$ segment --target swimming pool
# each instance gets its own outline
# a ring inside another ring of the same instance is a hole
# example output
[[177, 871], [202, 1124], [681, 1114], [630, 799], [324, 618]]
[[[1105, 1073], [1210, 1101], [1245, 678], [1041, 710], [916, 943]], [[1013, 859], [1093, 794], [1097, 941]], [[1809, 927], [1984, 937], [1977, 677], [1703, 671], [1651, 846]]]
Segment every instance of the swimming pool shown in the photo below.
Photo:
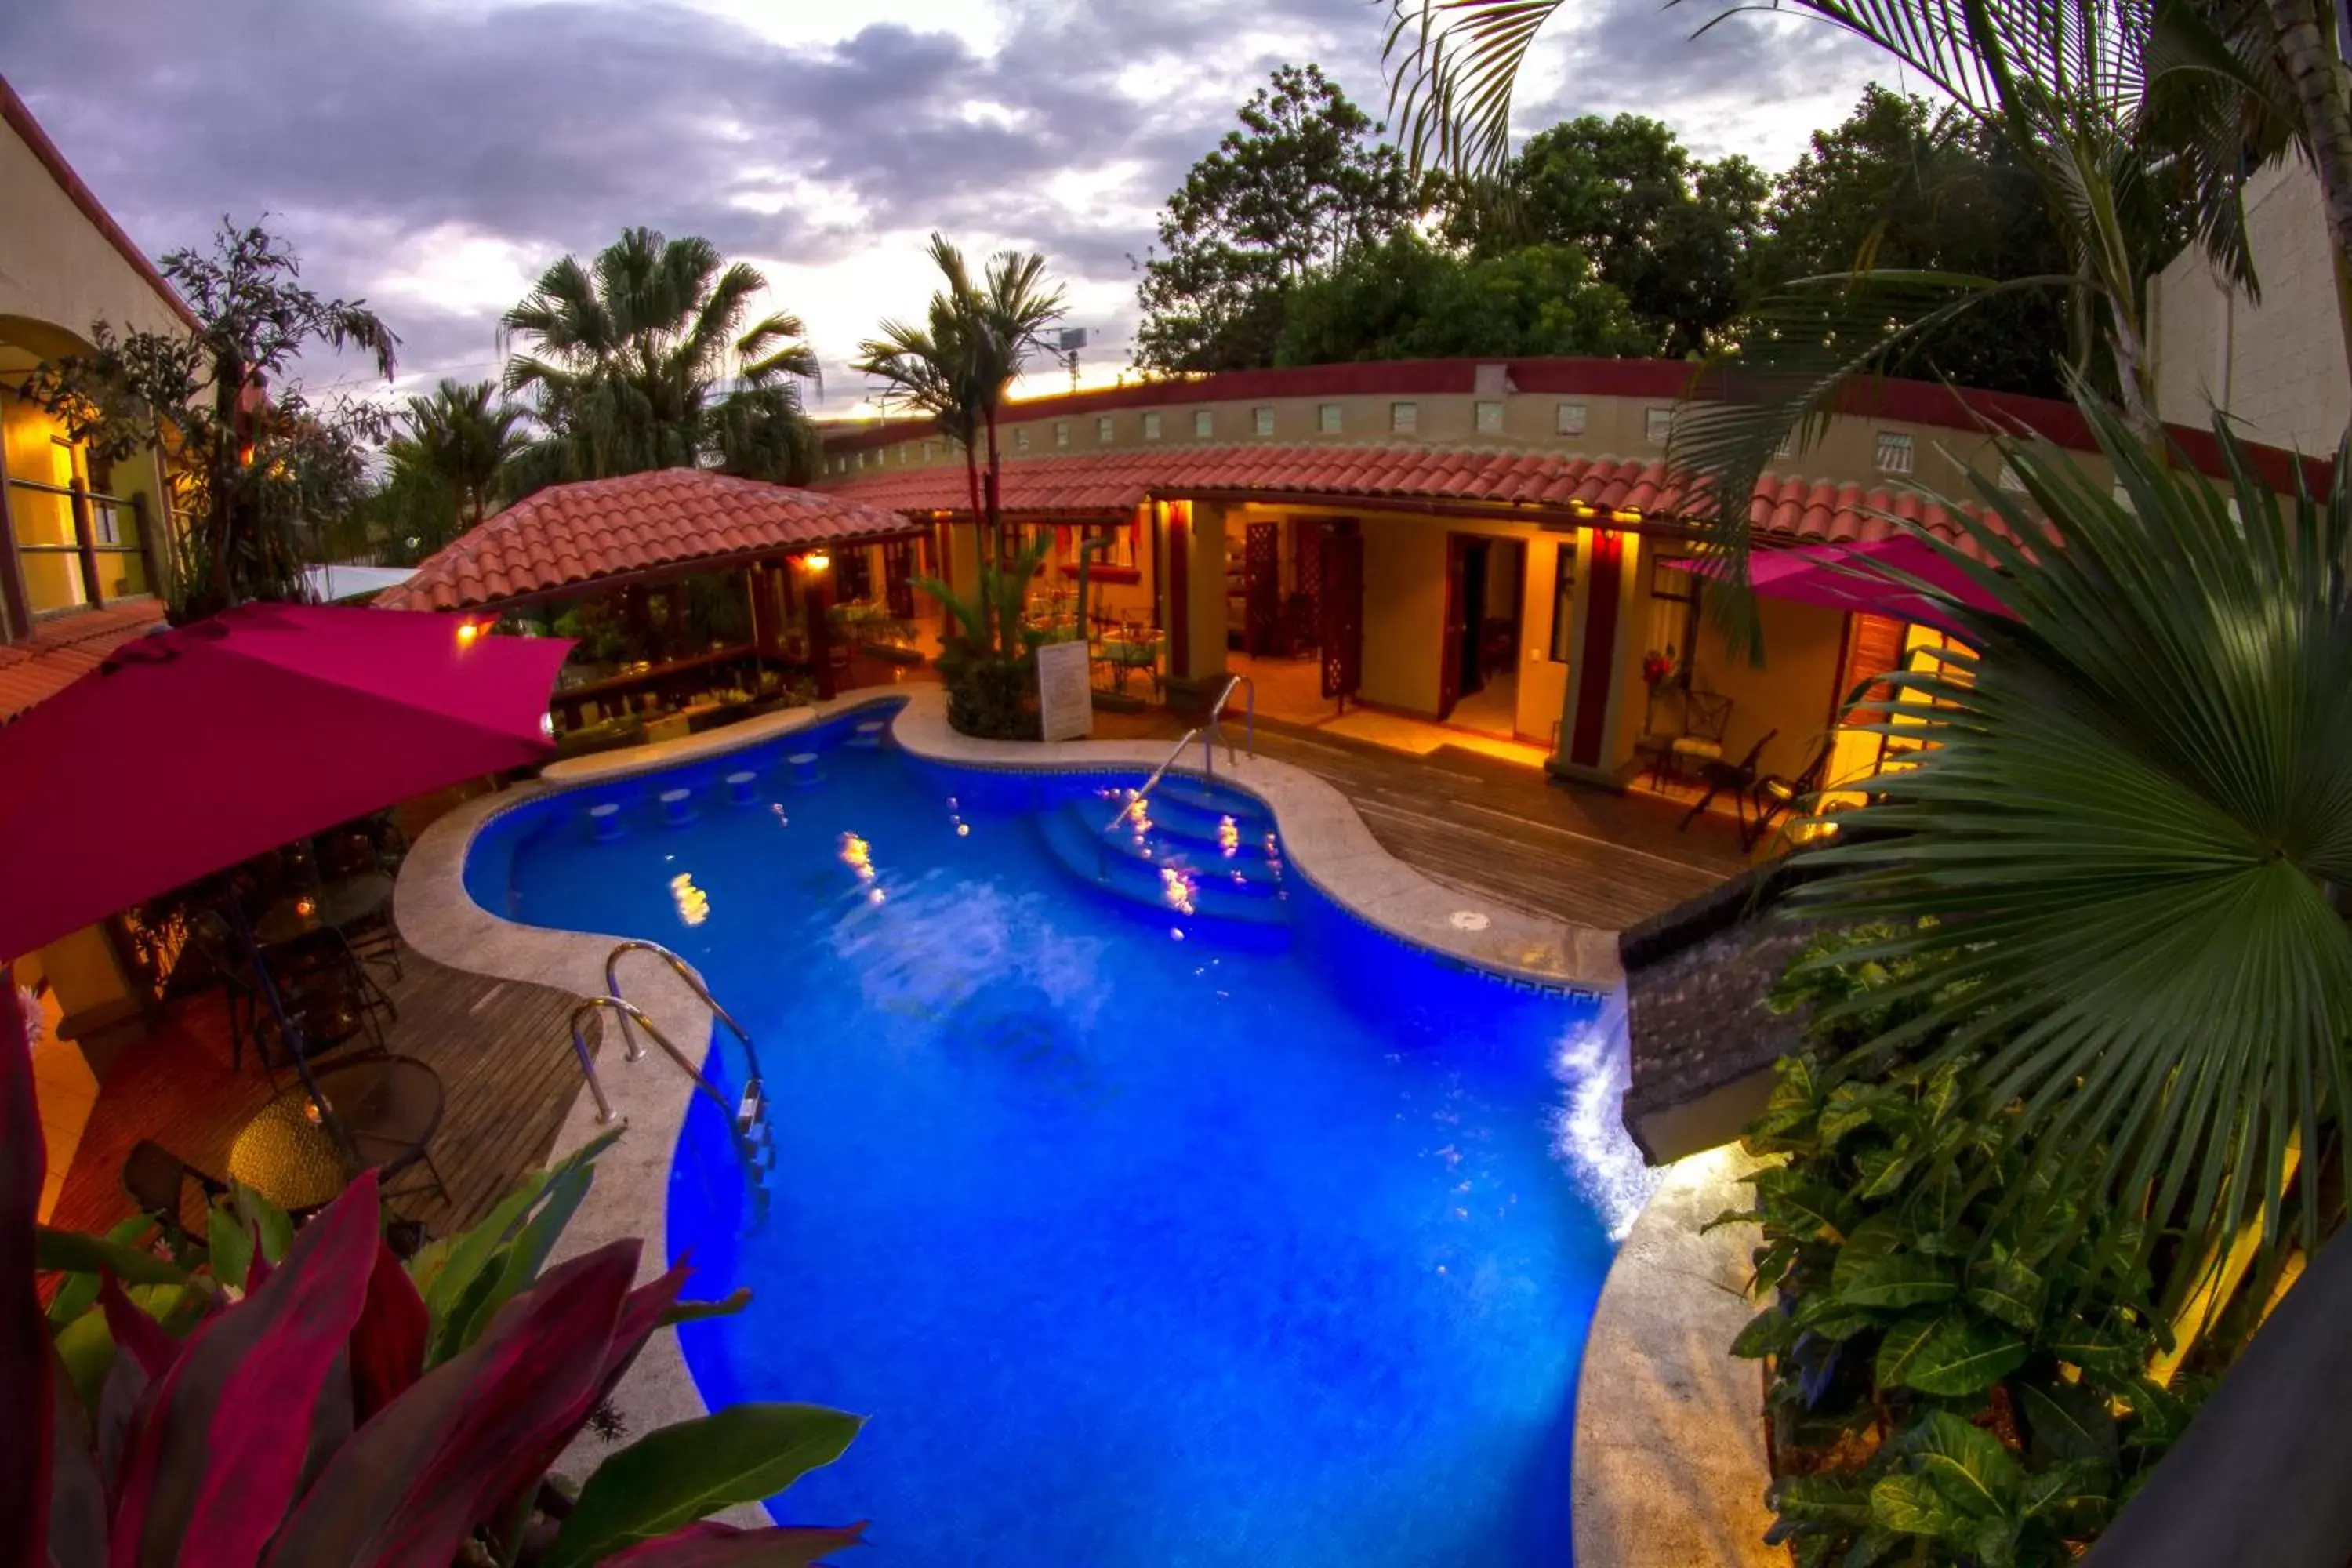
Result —
[[[1470, 969], [1382, 934], [1330, 902], [1283, 858], [1275, 826], [1244, 797], [1178, 786], [1147, 843], [1127, 827], [1095, 846], [1133, 776], [982, 773], [856, 743], [870, 710], [720, 759], [545, 798], [492, 818], [473, 843], [466, 879], [476, 902], [518, 921], [657, 940], [693, 962], [760, 1045], [778, 1148], [770, 1215], [756, 1225], [721, 1113], [698, 1099], [681, 1134], [668, 1192], [668, 1247], [693, 1256], [697, 1296], [754, 1289], [748, 1313], [681, 1330], [685, 1357], [706, 1400], [810, 1399], [872, 1418], [850, 1453], [775, 1505], [783, 1520], [869, 1519], [877, 1568], [1020, 1562], [1049, 1568], [1550, 1566], [1569, 1562], [1570, 1458], [1578, 1358], [1613, 1246], [1584, 1156], [1598, 1083], [1592, 1001]], [[723, 1034], [710, 1066], [731, 1088], [743, 1063]]]

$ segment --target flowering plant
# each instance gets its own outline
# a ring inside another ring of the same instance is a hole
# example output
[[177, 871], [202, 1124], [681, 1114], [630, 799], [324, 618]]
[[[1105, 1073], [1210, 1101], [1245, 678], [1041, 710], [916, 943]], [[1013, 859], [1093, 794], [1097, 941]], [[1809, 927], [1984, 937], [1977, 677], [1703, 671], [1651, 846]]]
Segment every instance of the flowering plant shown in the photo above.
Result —
[[1652, 650], [1644, 654], [1642, 663], [1642, 675], [1645, 684], [1654, 689], [1674, 673], [1675, 666], [1672, 648], [1663, 652]]

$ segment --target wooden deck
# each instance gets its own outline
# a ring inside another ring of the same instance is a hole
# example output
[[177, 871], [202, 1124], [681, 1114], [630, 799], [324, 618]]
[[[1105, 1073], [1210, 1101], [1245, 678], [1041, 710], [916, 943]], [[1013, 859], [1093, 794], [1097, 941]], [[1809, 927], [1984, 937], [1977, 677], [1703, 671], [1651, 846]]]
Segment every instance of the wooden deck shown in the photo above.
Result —
[[[447, 1202], [428, 1192], [397, 1198], [393, 1206], [440, 1235], [463, 1227], [488, 1212], [524, 1173], [543, 1163], [583, 1079], [571, 1049], [567, 1021], [573, 998], [551, 987], [488, 979], [440, 965], [412, 952], [404, 952], [404, 978], [387, 983], [400, 1015], [386, 1031], [388, 1048], [431, 1063], [443, 1079], [445, 1116], [430, 1149], [450, 1192]], [[108, 1074], [73, 1159], [51, 1223], [64, 1228], [100, 1230], [134, 1212], [118, 1179], [123, 1161], [137, 1140], [152, 1139], [203, 1172], [223, 1176], [236, 1132], [275, 1092], [248, 1056], [241, 1071], [232, 1071], [226, 1018], [214, 996], [178, 1004], [164, 1028], [127, 1052]]]

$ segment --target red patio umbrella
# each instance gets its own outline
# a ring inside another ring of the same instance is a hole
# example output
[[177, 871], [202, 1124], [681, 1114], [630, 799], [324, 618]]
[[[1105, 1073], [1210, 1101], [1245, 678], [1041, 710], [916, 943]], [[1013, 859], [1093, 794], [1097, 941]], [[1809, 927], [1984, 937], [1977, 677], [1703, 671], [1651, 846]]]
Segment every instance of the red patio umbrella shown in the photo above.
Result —
[[[1873, 570], [1879, 566], [1948, 594], [1974, 608], [1994, 614], [2007, 613], [2001, 604], [1941, 553], [1919, 539], [1905, 534], [1865, 542], [1827, 543], [1753, 552], [1749, 558], [1750, 583], [1758, 595], [1934, 625], [1948, 630], [1932, 601], [1919, 591]], [[1701, 575], [1715, 575], [1715, 557], [1694, 557], [1671, 563]]]
[[551, 752], [545, 705], [569, 639], [499, 637], [470, 619], [434, 614], [257, 603], [122, 645], [106, 663], [0, 731], [0, 963], [126, 907], [286, 842], [462, 779], [541, 760]]

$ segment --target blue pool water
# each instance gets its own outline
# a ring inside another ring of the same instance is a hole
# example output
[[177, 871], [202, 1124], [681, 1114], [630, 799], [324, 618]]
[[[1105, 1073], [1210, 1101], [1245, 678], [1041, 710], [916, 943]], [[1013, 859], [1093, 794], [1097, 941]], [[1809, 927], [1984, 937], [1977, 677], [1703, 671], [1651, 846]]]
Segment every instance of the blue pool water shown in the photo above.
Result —
[[[1612, 1246], [1575, 1131], [1593, 1104], [1592, 1001], [1519, 986], [1402, 944], [1343, 913], [1250, 837], [1253, 907], [1190, 914], [1114, 894], [1066, 862], [1068, 821], [1116, 816], [1101, 776], [964, 773], [853, 743], [845, 721], [693, 769], [557, 796], [499, 816], [476, 842], [467, 885], [485, 906], [527, 922], [656, 939], [695, 963], [761, 1048], [779, 1150], [767, 1219], [757, 1225], [719, 1111], [698, 1100], [682, 1135], [669, 1190], [669, 1247], [696, 1264], [695, 1296], [753, 1287], [748, 1313], [682, 1331], [687, 1359], [707, 1400], [814, 1400], [871, 1417], [850, 1453], [772, 1505], [786, 1521], [869, 1520], [874, 1568], [1026, 1563], [1044, 1568], [1549, 1568], [1569, 1563], [1570, 1456], [1578, 1360]], [[667, 825], [659, 790], [692, 788], [692, 822]], [[620, 838], [595, 842], [588, 808], [619, 803]], [[753, 803], [731, 805], [724, 773], [755, 770]], [[795, 784], [785, 752], [817, 752], [819, 780]], [[713, 1070], [738, 1082], [743, 1060], [722, 1033]], [[667, 1069], [605, 1054], [606, 1073]]]

